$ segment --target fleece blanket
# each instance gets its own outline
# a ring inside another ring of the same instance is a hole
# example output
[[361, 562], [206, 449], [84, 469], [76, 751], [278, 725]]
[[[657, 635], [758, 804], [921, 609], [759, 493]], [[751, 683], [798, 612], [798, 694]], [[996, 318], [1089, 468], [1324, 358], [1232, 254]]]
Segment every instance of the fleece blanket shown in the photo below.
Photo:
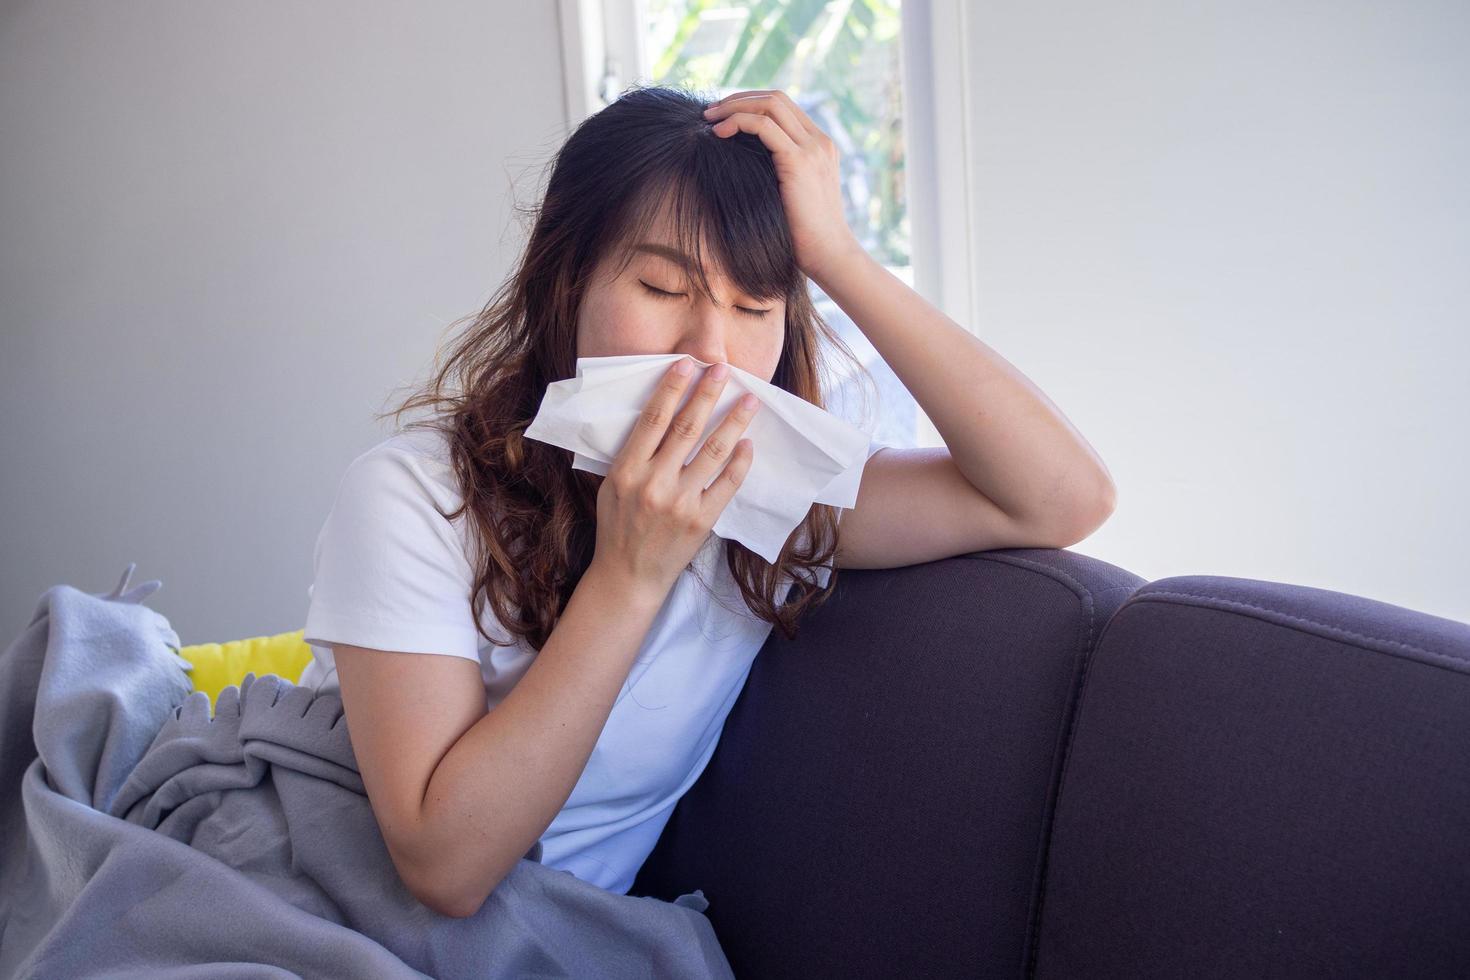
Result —
[[539, 862], [533, 847], [471, 918], [444, 917], [423, 905], [402, 885], [382, 840], [354, 760], [339, 695], [317, 693], [274, 675], [250, 676], [221, 695], [211, 717], [208, 694], [192, 691], [177, 635], [164, 616], [141, 603], [162, 584], [153, 580], [127, 591], [132, 564], [111, 594], [90, 594], [62, 584], [45, 591], [29, 624], [0, 658], [0, 977], [501, 977], [733, 977], [697, 891], [669, 901], [614, 893]]

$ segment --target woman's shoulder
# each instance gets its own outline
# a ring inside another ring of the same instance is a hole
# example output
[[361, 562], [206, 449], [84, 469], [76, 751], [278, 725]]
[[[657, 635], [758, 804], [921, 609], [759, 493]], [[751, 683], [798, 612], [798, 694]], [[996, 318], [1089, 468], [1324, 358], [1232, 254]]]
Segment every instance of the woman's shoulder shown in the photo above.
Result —
[[350, 461], [343, 476], [343, 485], [349, 484], [379, 493], [412, 492], [451, 509], [458, 507], [462, 496], [453, 474], [446, 435], [439, 429], [404, 429], [396, 431], [368, 448]]
[[462, 522], [450, 519], [457, 496], [447, 476], [447, 460], [434, 446], [433, 432], [399, 431], [351, 459], [315, 543], [313, 585], [308, 589], [307, 642], [314, 646], [344, 643], [395, 651], [451, 654], [478, 660], [479, 638], [470, 600], [475, 577], [470, 566]]
[[448, 467], [449, 461], [447, 437], [441, 429], [400, 428], [371, 446], [353, 459], [353, 464], [362, 459], [383, 456], [402, 459], [427, 468]]

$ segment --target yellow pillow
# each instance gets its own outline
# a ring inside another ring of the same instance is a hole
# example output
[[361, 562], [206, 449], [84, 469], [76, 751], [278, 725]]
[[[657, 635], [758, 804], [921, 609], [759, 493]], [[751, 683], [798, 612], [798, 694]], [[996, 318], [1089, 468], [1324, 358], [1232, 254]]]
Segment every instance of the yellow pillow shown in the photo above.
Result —
[[181, 647], [178, 654], [193, 665], [190, 677], [194, 690], [208, 693], [212, 705], [216, 703], [220, 692], [226, 687], [240, 685], [247, 673], [254, 672], [258, 677], [273, 673], [295, 684], [312, 659], [311, 648], [304, 641], [304, 628], [293, 632], [237, 640], [224, 643], [207, 643]]

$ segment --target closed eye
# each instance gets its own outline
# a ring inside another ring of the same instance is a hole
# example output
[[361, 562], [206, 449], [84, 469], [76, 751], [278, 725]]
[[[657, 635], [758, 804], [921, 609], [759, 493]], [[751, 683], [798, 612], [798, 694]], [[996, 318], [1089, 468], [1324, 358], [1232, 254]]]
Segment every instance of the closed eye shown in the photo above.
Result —
[[[661, 298], [673, 298], [685, 296], [685, 293], [674, 293], [654, 287], [640, 279], [639, 282], [651, 293]], [[741, 307], [736, 307], [737, 310], [746, 315], [758, 318], [764, 317], [770, 312], [770, 308], [764, 309], [753, 309]]]

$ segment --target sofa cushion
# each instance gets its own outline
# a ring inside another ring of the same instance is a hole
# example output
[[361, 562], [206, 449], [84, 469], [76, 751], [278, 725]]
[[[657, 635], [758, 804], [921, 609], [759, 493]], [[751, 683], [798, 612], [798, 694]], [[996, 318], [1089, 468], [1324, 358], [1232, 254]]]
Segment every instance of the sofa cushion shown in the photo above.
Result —
[[1192, 576], [1163, 579], [1139, 589], [1110, 621], [1090, 661], [1063, 778], [1048, 860], [1036, 966], [1037, 977], [1118, 976], [1468, 976], [1470, 966], [1470, 625], [1343, 593], [1239, 578]]

